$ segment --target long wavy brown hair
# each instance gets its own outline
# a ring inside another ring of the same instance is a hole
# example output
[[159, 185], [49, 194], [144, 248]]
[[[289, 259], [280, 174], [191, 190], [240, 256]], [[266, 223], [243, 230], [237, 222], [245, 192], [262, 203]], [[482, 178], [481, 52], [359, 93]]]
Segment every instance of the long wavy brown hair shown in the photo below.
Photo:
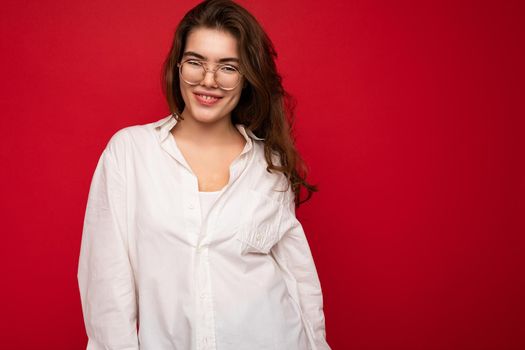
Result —
[[[236, 37], [240, 59], [240, 67], [246, 80], [246, 85], [243, 89], [238, 104], [231, 113], [232, 123], [242, 123], [257, 136], [264, 138], [264, 149], [268, 172], [275, 170], [283, 173], [294, 191], [296, 208], [309, 199], [318, 190], [316, 185], [309, 184], [306, 180], [308, 168], [295, 146], [295, 135], [293, 129], [295, 100], [283, 89], [282, 78], [276, 68], [275, 60], [277, 56], [273, 43], [253, 15], [241, 6], [230, 0], [209, 0], [202, 2], [190, 10], [183, 18], [175, 31], [172, 46], [162, 68], [162, 88], [165, 95], [171, 112], [178, 120], [182, 119], [181, 114], [185, 106], [181, 93], [177, 63], [182, 59], [187, 37], [191, 30], [199, 28], [207, 28], [225, 31]], [[272, 163], [272, 153], [279, 157], [280, 165]], [[301, 186], [307, 190], [307, 197], [301, 201]]]

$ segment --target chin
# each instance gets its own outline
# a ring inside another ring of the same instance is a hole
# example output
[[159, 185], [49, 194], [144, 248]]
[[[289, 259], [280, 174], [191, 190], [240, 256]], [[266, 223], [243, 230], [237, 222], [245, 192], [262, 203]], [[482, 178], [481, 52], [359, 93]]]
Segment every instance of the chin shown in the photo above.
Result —
[[190, 112], [194, 119], [197, 121], [205, 123], [208, 122], [214, 122], [223, 118], [228, 114], [221, 113], [221, 111], [214, 111], [208, 110], [201, 108], [193, 108]]

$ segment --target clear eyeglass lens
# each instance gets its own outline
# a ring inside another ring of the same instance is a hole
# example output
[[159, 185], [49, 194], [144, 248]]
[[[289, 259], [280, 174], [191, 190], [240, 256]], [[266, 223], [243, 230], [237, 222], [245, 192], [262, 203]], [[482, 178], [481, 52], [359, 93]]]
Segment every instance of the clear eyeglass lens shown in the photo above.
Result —
[[[240, 74], [237, 69], [232, 66], [225, 65], [227, 66], [221, 66], [215, 73], [215, 78], [218, 85], [223, 88], [228, 89], [234, 88], [239, 82], [240, 78]], [[197, 84], [201, 82], [204, 78], [205, 74], [205, 67], [201, 63], [193, 61], [187, 61], [182, 63], [181, 70], [182, 78], [186, 81], [191, 84]]]

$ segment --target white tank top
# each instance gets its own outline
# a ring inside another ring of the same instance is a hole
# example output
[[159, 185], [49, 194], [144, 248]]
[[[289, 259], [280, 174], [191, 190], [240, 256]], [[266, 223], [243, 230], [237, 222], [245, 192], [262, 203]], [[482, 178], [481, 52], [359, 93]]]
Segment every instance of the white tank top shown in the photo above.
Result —
[[210, 192], [204, 191], [199, 191], [199, 195], [201, 207], [201, 213], [203, 222], [204, 222], [209, 211], [213, 203], [216, 199], [221, 191], [214, 191]]

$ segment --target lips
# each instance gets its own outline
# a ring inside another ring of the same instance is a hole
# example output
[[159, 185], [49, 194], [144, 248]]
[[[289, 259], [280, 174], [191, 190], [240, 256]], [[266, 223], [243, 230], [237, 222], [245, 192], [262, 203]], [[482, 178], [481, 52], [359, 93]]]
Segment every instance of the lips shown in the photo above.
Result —
[[194, 94], [202, 95], [207, 96], [221, 98], [222, 96], [220, 94], [212, 92], [206, 91], [200, 91], [196, 90], [195, 92], [194, 90]]
[[222, 97], [214, 94], [206, 93], [200, 93], [194, 92], [194, 94], [198, 102], [203, 105], [210, 106], [216, 104]]

